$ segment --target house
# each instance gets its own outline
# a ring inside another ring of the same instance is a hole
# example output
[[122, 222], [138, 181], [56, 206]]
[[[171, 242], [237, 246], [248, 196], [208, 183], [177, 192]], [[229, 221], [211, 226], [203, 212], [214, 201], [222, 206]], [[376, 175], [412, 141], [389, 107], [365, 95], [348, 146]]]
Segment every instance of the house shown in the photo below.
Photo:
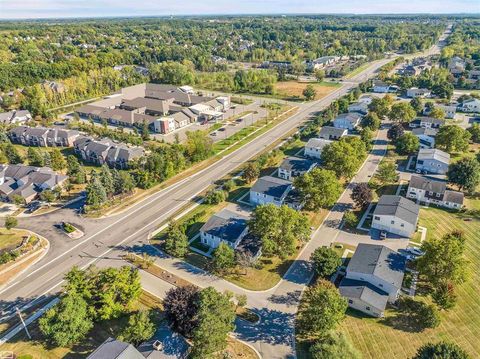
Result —
[[307, 143], [304, 148], [304, 156], [306, 157], [319, 159], [321, 158], [321, 154], [325, 146], [326, 146], [332, 143], [333, 141], [320, 138], [311, 138]]
[[277, 206], [283, 205], [288, 194], [292, 189], [292, 182], [283, 179], [270, 176], [265, 176], [258, 179], [250, 190], [250, 202], [252, 205], [256, 205], [273, 204]]
[[86, 359], [146, 359], [132, 344], [123, 342], [112, 338], [108, 338], [93, 352]]
[[281, 165], [279, 166], [278, 171], [278, 176], [283, 179], [291, 181], [296, 177], [298, 177], [310, 171], [315, 167], [316, 163], [312, 160], [290, 156], [290, 157], [285, 158]]
[[144, 156], [144, 151], [143, 147], [129, 146], [110, 140], [112, 139], [105, 138], [101, 140], [95, 140], [91, 137], [81, 136], [74, 141], [74, 150], [77, 155], [81, 157], [84, 161], [93, 163], [99, 165], [107, 164], [111, 167], [124, 169], [128, 167], [131, 162]]
[[354, 103], [353, 103], [348, 106], [348, 112], [354, 112], [359, 113], [365, 115], [368, 113], [368, 109], [369, 103], [363, 101], [359, 101]]
[[0, 123], [3, 124], [7, 125], [12, 124], [22, 124], [32, 119], [32, 117], [29, 111], [25, 110], [14, 110], [8, 112], [0, 113]]
[[421, 69], [418, 67], [411, 65], [407, 65], [400, 71], [399, 71], [402, 75], [407, 76], [415, 76], [420, 74], [421, 73]]
[[382, 195], [377, 204], [374, 211], [371, 227], [379, 230], [405, 237], [411, 237], [416, 230], [419, 212], [419, 206], [413, 202], [403, 197], [396, 195]]
[[268, 69], [283, 69], [288, 70], [292, 68], [292, 63], [289, 61], [266, 61], [261, 64], [262, 69], [263, 68]]
[[235, 249], [248, 232], [248, 218], [237, 213], [231, 211], [227, 209], [223, 209], [223, 210], [211, 216], [207, 222], [200, 228], [200, 238], [202, 243], [212, 248], [217, 248], [221, 242], [224, 242], [234, 249]]
[[420, 149], [417, 156], [416, 169], [417, 173], [423, 173], [444, 174], [448, 171], [448, 167], [450, 163], [450, 155], [447, 153], [438, 149]]
[[5, 201], [11, 201], [18, 196], [22, 197], [26, 203], [28, 203], [37, 197], [42, 192], [45, 190], [52, 190], [63, 186], [68, 177], [63, 175], [58, 174], [48, 167], [39, 167], [20, 165], [0, 165], [0, 197]]
[[341, 114], [334, 119], [333, 124], [335, 128], [337, 128], [351, 130], [355, 129], [360, 123], [362, 117], [360, 114], [352, 112], [352, 113]]
[[465, 101], [461, 104], [460, 109], [465, 112], [480, 112], [480, 100], [476, 98], [472, 98], [470, 99]]
[[438, 119], [430, 117], [419, 117], [409, 123], [409, 127], [414, 128], [419, 128], [417, 127], [426, 128], [430, 128], [437, 129], [444, 125], [446, 121], [442, 119]]
[[430, 97], [431, 95], [431, 91], [427, 89], [423, 88], [412, 87], [412, 88], [407, 89], [406, 96], [410, 98], [419, 98]]
[[407, 198], [415, 200], [419, 202], [430, 203], [452, 209], [461, 209], [463, 205], [464, 197], [463, 193], [456, 191], [447, 190], [446, 182], [432, 179], [425, 177], [416, 175], [412, 175], [407, 192]]
[[72, 147], [74, 142], [81, 134], [75, 130], [69, 130], [54, 128], [19, 126], [12, 129], [7, 133], [12, 142], [28, 146], [53, 147]]
[[435, 146], [435, 138], [437, 134], [438, 130], [432, 128], [428, 128], [421, 127], [412, 129], [412, 133], [417, 137], [419, 138], [420, 146], [420, 148], [434, 148]]
[[382, 81], [377, 80], [373, 82], [373, 92], [376, 93], [388, 93], [390, 89], [390, 85]]
[[453, 105], [438, 105], [436, 107], [444, 111], [445, 115], [445, 117], [449, 119], [453, 119], [455, 116], [457, 110], [457, 106]]
[[346, 274], [339, 286], [340, 294], [348, 300], [349, 307], [358, 310], [375, 317], [383, 317], [387, 303], [394, 303], [398, 298], [403, 281], [405, 266], [405, 257], [393, 250], [383, 245], [379, 245], [360, 243], [351, 259], [346, 269]]
[[465, 70], [466, 64], [465, 60], [457, 56], [450, 58], [448, 65], [448, 68], [451, 73], [454, 73], [451, 71], [456, 70], [457, 73], [458, 72], [463, 73]]
[[183, 336], [173, 331], [166, 323], [162, 323], [158, 327], [153, 337], [139, 346], [137, 350], [147, 359], [187, 359], [190, 351], [190, 345]]
[[323, 126], [320, 131], [319, 134], [319, 138], [327, 140], [338, 140], [344, 136], [346, 136], [348, 132], [347, 129], [332, 127], [334, 126]]
[[309, 71], [314, 71], [319, 69], [323, 69], [328, 66], [332, 65], [339, 60], [339, 57], [333, 56], [325, 56], [312, 60], [306, 61], [306, 66]]

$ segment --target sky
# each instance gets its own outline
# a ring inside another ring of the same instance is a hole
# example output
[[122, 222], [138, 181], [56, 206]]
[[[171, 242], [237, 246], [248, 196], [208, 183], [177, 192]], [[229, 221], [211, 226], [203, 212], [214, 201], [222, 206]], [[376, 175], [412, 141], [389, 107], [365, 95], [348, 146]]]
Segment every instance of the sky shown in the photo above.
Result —
[[318, 14], [345, 13], [352, 14], [437, 13], [480, 13], [480, 0], [339, 0], [335, 1], [329, 0], [190, 0], [145, 0], [141, 1], [123, 0], [0, 0], [0, 19], [51, 18], [137, 16], [186, 15], [233, 14], [284, 14], [313, 13]]

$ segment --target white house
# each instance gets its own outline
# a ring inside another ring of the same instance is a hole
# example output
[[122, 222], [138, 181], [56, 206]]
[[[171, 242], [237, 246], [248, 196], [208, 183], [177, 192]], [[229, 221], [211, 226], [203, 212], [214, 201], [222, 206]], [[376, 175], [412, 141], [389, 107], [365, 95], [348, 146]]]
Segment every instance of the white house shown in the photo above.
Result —
[[248, 218], [237, 213], [231, 211], [227, 209], [223, 209], [223, 210], [213, 215], [200, 229], [200, 238], [202, 243], [212, 248], [217, 248], [221, 242], [224, 242], [234, 249], [236, 248], [248, 232]]
[[445, 117], [449, 119], [453, 119], [455, 116], [457, 109], [458, 108], [454, 105], [438, 105], [437, 107], [444, 111], [445, 115]]
[[416, 167], [415, 168], [418, 173], [446, 174], [450, 163], [450, 155], [447, 153], [438, 149], [428, 149], [424, 148], [419, 150], [417, 157]]
[[252, 205], [256, 205], [273, 204], [277, 206], [283, 205], [288, 194], [292, 189], [292, 182], [283, 179], [270, 176], [266, 176], [259, 178], [250, 190], [250, 202]]
[[329, 140], [338, 140], [343, 137], [347, 135], [348, 133], [347, 129], [332, 127], [334, 126], [323, 126], [320, 131], [318, 136], [322, 139]]
[[352, 130], [356, 128], [360, 123], [362, 117], [359, 113], [355, 113], [353, 112], [351, 113], [341, 114], [336, 117], [333, 122], [334, 127], [336, 128]]
[[278, 176], [283, 179], [291, 181], [296, 177], [298, 177], [310, 171], [315, 167], [316, 163], [310, 159], [306, 159], [297, 157], [290, 156], [290, 157], [285, 158], [281, 165], [279, 166], [278, 171]]
[[431, 91], [427, 89], [421, 88], [413, 87], [408, 89], [407, 88], [406, 96], [410, 98], [422, 98], [431, 96]]
[[304, 148], [304, 156], [307, 157], [319, 159], [321, 158], [321, 154], [325, 146], [326, 146], [332, 143], [333, 141], [320, 138], [311, 138], [307, 143]]
[[445, 120], [441, 119], [438, 119], [430, 117], [419, 117], [409, 123], [409, 127], [414, 128], [419, 128], [417, 127], [426, 128], [432, 128], [437, 129], [441, 127], [445, 124]]
[[32, 119], [32, 117], [29, 111], [25, 110], [13, 110], [15, 111], [3, 112], [5, 113], [0, 113], [0, 123], [5, 124], [22, 124]]
[[419, 206], [413, 202], [403, 197], [395, 195], [383, 195], [380, 198], [375, 208], [371, 226], [372, 228], [391, 233], [404, 237], [411, 237], [416, 230], [419, 212]]
[[406, 261], [404, 256], [383, 245], [379, 245], [360, 243], [357, 247], [354, 254], [350, 260], [346, 270], [346, 274], [339, 286], [340, 294], [348, 300], [348, 305], [352, 308], [358, 310], [375, 317], [383, 317], [385, 308], [388, 302], [392, 303], [396, 301], [399, 295], [403, 280]]
[[436, 137], [438, 131], [436, 129], [419, 127], [420, 128], [416, 128], [412, 129], [412, 133], [417, 137], [419, 138], [420, 146], [420, 148], [434, 148], [435, 146], [435, 135]]
[[355, 112], [363, 114], [367, 114], [368, 112], [368, 108], [369, 104], [367, 102], [359, 101], [354, 103], [353, 103], [348, 106], [348, 111], [351, 112]]
[[464, 197], [463, 193], [456, 191], [447, 190], [446, 182], [435, 180], [421, 176], [416, 175], [412, 175], [407, 192], [407, 198], [421, 202], [432, 204], [452, 209], [461, 209], [463, 205]]
[[480, 100], [475, 98], [473, 98], [463, 102], [461, 106], [461, 110], [465, 112], [480, 112]]
[[373, 92], [376, 93], [388, 93], [390, 89], [390, 85], [382, 81], [378, 81], [378, 80], [373, 82]]

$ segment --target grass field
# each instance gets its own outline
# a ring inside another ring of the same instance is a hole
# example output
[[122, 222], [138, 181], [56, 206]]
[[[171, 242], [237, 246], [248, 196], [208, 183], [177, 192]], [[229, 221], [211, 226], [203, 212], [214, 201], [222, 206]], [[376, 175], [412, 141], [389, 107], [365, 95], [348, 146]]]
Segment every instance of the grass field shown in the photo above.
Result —
[[0, 228], [0, 252], [6, 249], [13, 249], [19, 246], [22, 242], [24, 236], [29, 236], [29, 233], [26, 231], [13, 229], [9, 230], [5, 228]]
[[[380, 319], [367, 318], [349, 314], [342, 324], [342, 329], [352, 341], [356, 348], [360, 350], [366, 359], [391, 358], [410, 358], [423, 343], [447, 340], [458, 344], [474, 358], [480, 357], [480, 341], [478, 337], [480, 333], [480, 315], [479, 304], [480, 282], [480, 217], [474, 218], [473, 221], [465, 222], [464, 218], [473, 216], [469, 215], [456, 213], [434, 208], [421, 208], [419, 225], [428, 228], [427, 238], [438, 238], [455, 229], [462, 230], [467, 238], [466, 251], [466, 256], [470, 262], [469, 271], [471, 275], [468, 282], [457, 288], [458, 302], [455, 308], [441, 314], [442, 320], [440, 326], [434, 329], [428, 329], [420, 333], [412, 333], [392, 328], [381, 323]], [[466, 202], [474, 208], [478, 208], [480, 200], [471, 200]]]
[[294, 81], [284, 81], [280, 82], [277, 82], [274, 87], [276, 95], [275, 97], [278, 97], [285, 100], [304, 100], [303, 91], [310, 83], [314, 87], [316, 91], [316, 95], [315, 100], [321, 99], [327, 95], [332, 92], [341, 85], [335, 82], [308, 83]]

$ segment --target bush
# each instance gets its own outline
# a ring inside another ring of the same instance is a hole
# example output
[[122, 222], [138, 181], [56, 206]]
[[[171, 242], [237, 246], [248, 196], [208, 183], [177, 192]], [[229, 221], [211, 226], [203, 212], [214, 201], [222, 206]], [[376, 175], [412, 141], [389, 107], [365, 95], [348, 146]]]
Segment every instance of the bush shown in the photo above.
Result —
[[352, 211], [346, 211], [343, 218], [346, 225], [351, 228], [356, 228], [359, 222], [359, 220], [356, 214]]
[[77, 229], [74, 226], [69, 223], [65, 222], [63, 224], [63, 228], [66, 233], [72, 233]]
[[212, 205], [218, 204], [226, 200], [226, 192], [222, 190], [217, 189], [213, 189], [213, 190], [208, 191], [204, 199], [204, 203], [207, 204], [214, 204]]

